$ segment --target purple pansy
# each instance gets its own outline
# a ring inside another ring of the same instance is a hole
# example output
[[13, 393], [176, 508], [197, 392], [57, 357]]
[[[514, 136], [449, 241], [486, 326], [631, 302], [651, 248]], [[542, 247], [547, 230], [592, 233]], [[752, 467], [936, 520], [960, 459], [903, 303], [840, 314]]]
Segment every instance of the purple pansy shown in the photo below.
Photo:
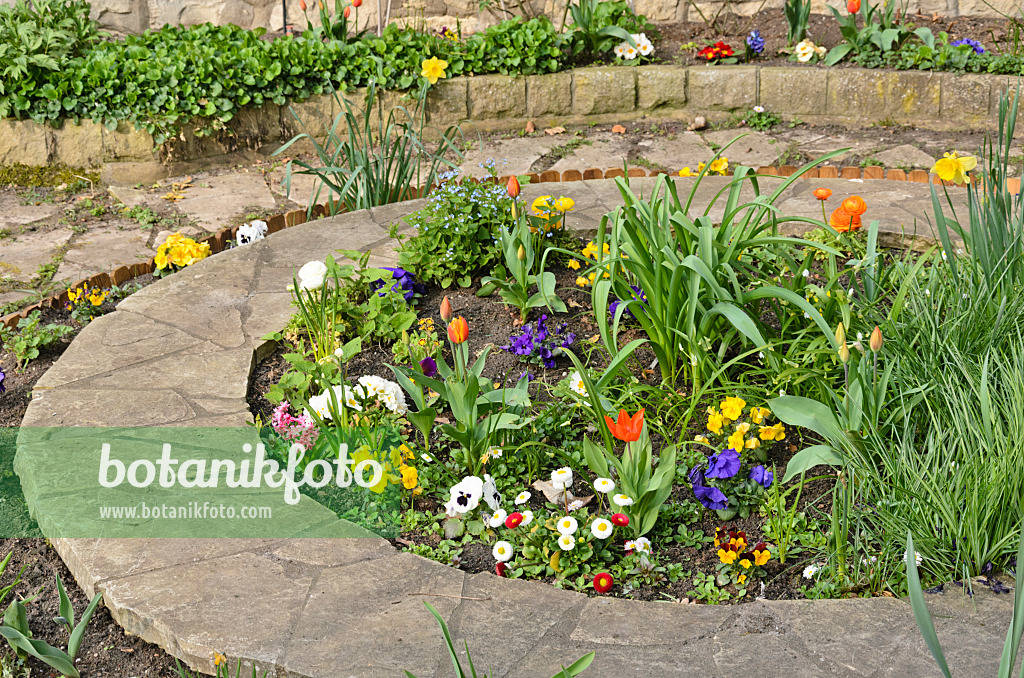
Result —
[[[646, 305], [647, 302], [646, 297], [642, 289], [635, 285], [631, 285], [632, 292], [630, 301], [635, 300], [641, 302], [642, 305]], [[619, 306], [627, 302], [621, 299], [617, 299], [609, 305], [609, 315], [613, 318]], [[628, 306], [623, 312], [622, 318], [628, 317], [635, 320], [635, 315]]]
[[531, 323], [524, 324], [519, 334], [514, 334], [509, 337], [509, 343], [501, 348], [520, 356], [526, 357], [532, 362], [539, 363], [548, 368], [553, 368], [556, 363], [556, 358], [562, 355], [562, 349], [570, 347], [575, 340], [575, 334], [568, 331], [568, 323], [560, 323], [552, 332], [547, 325], [548, 315], [542, 315], [535, 325]]
[[773, 473], [765, 468], [763, 465], [759, 465], [750, 470], [749, 478], [761, 485], [766, 489], [770, 487], [773, 481]]
[[720, 453], [712, 456], [708, 459], [709, 469], [706, 474], [706, 478], [717, 479], [727, 479], [732, 477], [738, 473], [740, 468], [740, 456], [734, 449], [726, 449]]
[[967, 38], [951, 42], [951, 46], [961, 46], [965, 45], [971, 47], [975, 54], [982, 54], [986, 51], [979, 41]]
[[[380, 270], [386, 270], [392, 272], [392, 278], [396, 281], [392, 286], [392, 290], [397, 293], [401, 293], [406, 301], [411, 301], [416, 294], [422, 295], [426, 293], [426, 287], [424, 284], [417, 282], [413, 274], [405, 269], [398, 267], [393, 268], [389, 267], [384, 267]], [[373, 282], [373, 289], [378, 290], [384, 287], [386, 283], [382, 280], [378, 280]], [[383, 291], [379, 295], [384, 296]]]
[[716, 487], [710, 487], [706, 485], [704, 473], [699, 466], [694, 466], [689, 472], [688, 477], [691, 483], [693, 492], [697, 500], [704, 506], [709, 509], [716, 510], [725, 510], [728, 506], [728, 499], [721, 490]]
[[3, 393], [5, 390], [4, 381], [6, 376], [4, 372], [0, 369], [0, 393]]
[[427, 357], [418, 362], [423, 375], [429, 378], [436, 376], [438, 371], [435, 360], [431, 357]]

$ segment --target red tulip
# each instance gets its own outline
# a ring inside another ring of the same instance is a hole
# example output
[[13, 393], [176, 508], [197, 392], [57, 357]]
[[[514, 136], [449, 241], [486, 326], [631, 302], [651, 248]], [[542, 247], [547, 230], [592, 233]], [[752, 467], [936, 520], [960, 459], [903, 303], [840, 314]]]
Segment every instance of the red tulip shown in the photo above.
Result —
[[608, 592], [612, 587], [614, 583], [613, 577], [608, 572], [603, 572], [596, 575], [593, 580], [593, 585], [596, 592], [602, 594]]
[[606, 415], [605, 418], [606, 423], [613, 436], [622, 441], [629, 442], [638, 440], [644, 425], [644, 409], [640, 409], [636, 414], [630, 417], [624, 409], [619, 412], [617, 423]]
[[350, 17], [351, 13], [351, 6], [346, 6], [343, 12], [343, 15], [346, 19]]
[[468, 340], [468, 322], [461, 316], [454, 319], [448, 326], [448, 336], [453, 344], [461, 344]]
[[352, 6], [353, 6], [357, 8], [361, 6], [362, 2], [362, 0], [352, 0]]
[[847, 7], [848, 13], [853, 14], [857, 13], [860, 9], [861, 5], [861, 0], [847, 0]]
[[616, 526], [624, 527], [629, 525], [629, 518], [625, 514], [621, 513], [617, 513], [611, 516], [610, 521]]

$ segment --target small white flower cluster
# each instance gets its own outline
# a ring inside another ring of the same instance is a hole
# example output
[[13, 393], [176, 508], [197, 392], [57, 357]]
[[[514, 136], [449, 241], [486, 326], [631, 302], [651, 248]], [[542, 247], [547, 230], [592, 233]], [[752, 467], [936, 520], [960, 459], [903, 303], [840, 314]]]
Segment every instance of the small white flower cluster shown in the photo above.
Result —
[[314, 412], [323, 419], [332, 419], [330, 411], [332, 401], [331, 390], [339, 406], [358, 411], [363, 410], [360, 402], [374, 398], [390, 411], [403, 416], [408, 410], [404, 393], [398, 384], [373, 375], [366, 375], [359, 378], [357, 385], [352, 388], [345, 386], [334, 386], [330, 391], [326, 390], [320, 394], [309, 399], [309, 403]]
[[804, 40], [797, 44], [794, 49], [794, 53], [797, 57], [798, 61], [807, 63], [814, 57], [821, 59], [825, 58], [828, 49], [823, 46], [818, 46], [813, 42], [809, 40]]
[[640, 537], [635, 540], [627, 540], [624, 545], [625, 551], [636, 551], [637, 553], [641, 553], [649, 555], [651, 554], [651, 543], [649, 539], [645, 537]]
[[239, 226], [236, 233], [236, 241], [239, 246], [246, 245], [264, 239], [268, 231], [268, 227], [267, 223], [261, 220], [255, 220], [250, 223]]
[[618, 45], [614, 50], [615, 55], [619, 58], [627, 60], [632, 60], [640, 56], [649, 56], [654, 53], [654, 49], [653, 45], [643, 32], [639, 34], [631, 34], [631, 38], [636, 45], [634, 48], [627, 40]]

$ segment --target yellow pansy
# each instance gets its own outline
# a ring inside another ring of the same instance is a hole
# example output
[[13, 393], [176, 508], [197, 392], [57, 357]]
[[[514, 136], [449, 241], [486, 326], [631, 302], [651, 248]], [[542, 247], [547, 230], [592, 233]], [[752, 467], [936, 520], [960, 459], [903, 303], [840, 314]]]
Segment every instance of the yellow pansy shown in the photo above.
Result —
[[578, 276], [575, 282], [579, 287], [585, 287], [589, 285], [589, 281], [586, 277]]
[[737, 578], [737, 583], [741, 585], [744, 584], [747, 578], [745, 574], [740, 574]]
[[718, 554], [721, 562], [727, 564], [732, 564], [736, 559], [738, 555], [737, 552], [730, 550], [719, 549]]
[[744, 439], [744, 434], [738, 430], [729, 436], [727, 443], [729, 447], [738, 452], [744, 449], [745, 440]]
[[713, 161], [712, 161], [709, 168], [711, 172], [717, 173], [721, 175], [726, 175], [729, 166], [728, 159], [724, 157], [721, 157]]
[[740, 561], [740, 565], [745, 569], [749, 569], [752, 565], [751, 561], [745, 558]]
[[442, 79], [446, 77], [445, 70], [448, 66], [448, 61], [441, 60], [436, 57], [432, 57], [422, 62], [421, 67], [422, 68], [421, 75], [429, 81], [431, 85], [435, 84], [438, 79]]
[[727, 419], [735, 420], [740, 417], [746, 404], [744, 400], [738, 397], [732, 396], [728, 397], [720, 403], [720, 407], [723, 414]]
[[756, 550], [753, 552], [755, 565], [759, 566], [763, 566], [770, 558], [770, 552], [766, 549], [762, 550]]
[[931, 171], [936, 174], [945, 181], [952, 181], [959, 186], [969, 182], [970, 180], [966, 173], [974, 169], [977, 165], [977, 158], [969, 155], [961, 156], [955, 151], [952, 153], [945, 153], [943, 158], [936, 162]]
[[694, 176], [694, 172], [692, 171], [690, 167], [685, 167], [679, 171], [679, 177], [689, 177]]
[[708, 419], [707, 426], [708, 430], [716, 434], [720, 434], [725, 421], [723, 414], [712, 408], [710, 408], [708, 414]]
[[757, 449], [760, 445], [759, 439], [755, 437], [752, 437], [745, 442], [745, 449]]
[[580, 267], [579, 261], [575, 259], [571, 259], [567, 264], [569, 268], [574, 270], [578, 270]]
[[410, 490], [414, 489], [418, 483], [418, 473], [417, 468], [402, 464], [399, 469], [402, 479], [403, 488]]
[[772, 426], [763, 426], [759, 428], [760, 440], [770, 441], [768, 440], [780, 441], [785, 438], [785, 429], [782, 423], [780, 422]]
[[752, 421], [756, 424], [761, 424], [771, 413], [768, 408], [752, 408], [750, 412], [750, 416]]

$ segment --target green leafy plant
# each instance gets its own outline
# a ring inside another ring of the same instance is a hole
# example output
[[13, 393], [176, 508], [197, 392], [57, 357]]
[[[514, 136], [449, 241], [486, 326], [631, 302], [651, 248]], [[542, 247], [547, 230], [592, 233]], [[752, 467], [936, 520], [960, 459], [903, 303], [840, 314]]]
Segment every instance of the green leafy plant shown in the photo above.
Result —
[[583, 54], [594, 56], [606, 53], [619, 43], [624, 41], [635, 47], [637, 46], [630, 34], [648, 31], [651, 28], [644, 17], [635, 15], [625, 1], [578, 0], [577, 2], [568, 4], [566, 11], [572, 16], [573, 22], [569, 27], [568, 32], [572, 54], [577, 55]]
[[73, 606], [63, 584], [58, 574], [56, 581], [59, 597], [58, 617], [54, 620], [64, 627], [69, 636], [67, 654], [71, 662], [75, 661], [83, 639], [86, 628], [91, 620], [97, 606], [102, 598], [102, 593], [96, 593], [83, 612], [81, 617], [76, 625], [75, 620], [75, 614]]
[[[532, 274], [536, 258], [533, 238], [530, 232], [529, 217], [519, 219], [510, 229], [500, 228], [501, 247], [504, 257], [505, 267], [511, 274], [511, 278], [488, 276], [482, 279], [478, 296], [488, 296], [497, 289], [503, 301], [519, 310], [520, 321], [525, 321], [531, 308], [547, 307], [551, 311], [566, 312], [566, 306], [558, 297], [555, 291], [556, 283], [555, 273], [543, 270], [540, 274]], [[533, 295], [530, 291], [535, 285], [538, 291]]]
[[0, 326], [0, 343], [13, 354], [19, 368], [23, 368], [32, 360], [38, 357], [41, 350], [59, 341], [65, 336], [74, 333], [74, 329], [68, 326], [52, 323], [41, 325], [41, 311], [34, 311], [26, 317], [19, 320], [17, 327], [13, 329], [7, 326]]
[[784, 10], [787, 22], [787, 44], [792, 46], [804, 40], [806, 36], [811, 6], [810, 0], [786, 0]]
[[[434, 607], [424, 600], [425, 605], [437, 621], [441, 629], [453, 666], [456, 678], [477, 678], [478, 675], [472, 661], [467, 643], [466, 647], [467, 661], [469, 665], [469, 673], [464, 669], [456, 653], [454, 645], [446, 623]], [[589, 667], [595, 656], [595, 652], [590, 652], [567, 667], [563, 667], [551, 678], [571, 678], [579, 675]], [[404, 671], [407, 678], [416, 678], [416, 676], [408, 671]], [[479, 678], [488, 678], [486, 674]]]
[[844, 42], [830, 49], [825, 60], [826, 65], [834, 65], [851, 53], [859, 54], [871, 50], [886, 52], [898, 50], [914, 35], [930, 48], [934, 48], [935, 37], [929, 28], [923, 27], [915, 29], [909, 24], [901, 23], [895, 12], [900, 3], [894, 2], [886, 2], [879, 5], [871, 4], [868, 0], [864, 0], [861, 10], [862, 26], [858, 29], [856, 12], [844, 15], [834, 7], [829, 7], [839, 24]]

